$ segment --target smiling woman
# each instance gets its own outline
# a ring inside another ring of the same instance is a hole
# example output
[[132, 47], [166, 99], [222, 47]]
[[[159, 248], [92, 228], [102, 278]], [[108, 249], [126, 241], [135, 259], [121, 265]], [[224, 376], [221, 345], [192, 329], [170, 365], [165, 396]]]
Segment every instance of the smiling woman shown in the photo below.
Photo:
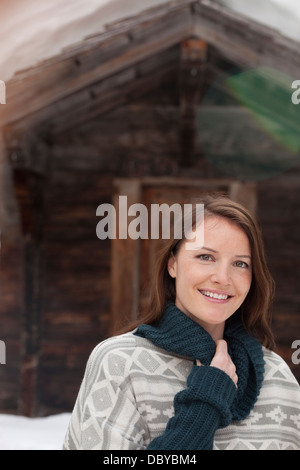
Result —
[[[138, 322], [132, 324], [130, 328], [137, 327], [140, 322], [152, 324], [159, 320], [168, 301], [176, 302], [176, 296], [181, 288], [181, 281], [186, 283], [191, 271], [199, 267], [202, 274], [212, 271], [214, 288], [207, 289], [208, 285], [203, 285], [204, 290], [215, 291], [223, 294], [224, 289], [227, 294], [234, 294], [227, 287], [228, 277], [231, 272], [230, 288], [233, 288], [233, 279], [238, 279], [239, 289], [246, 283], [247, 294], [241, 302], [239, 310], [239, 314], [248, 332], [255, 335], [263, 345], [271, 349], [274, 349], [274, 340], [271, 328], [272, 303], [274, 294], [274, 283], [267, 265], [262, 236], [258, 224], [247, 210], [242, 206], [225, 197], [208, 195], [199, 201], [204, 206], [204, 246], [190, 251], [181, 249], [187, 246], [187, 241], [184, 237], [179, 240], [175, 237], [166, 241], [157, 257], [155, 274], [152, 278], [149, 300]], [[180, 278], [180, 285], [173, 274], [172, 265], [179, 258], [187, 263], [187, 272], [185, 276]], [[186, 213], [184, 217], [197, 221], [196, 213], [198, 209], [195, 205], [192, 214]], [[238, 308], [235, 297], [230, 305], [232, 315]], [[197, 230], [203, 229], [200, 225]], [[185, 224], [184, 218], [181, 224]], [[198, 207], [202, 207], [199, 202]]]
[[[252, 272], [250, 265], [246, 263], [244, 259], [251, 260], [251, 251], [249, 241], [243, 230], [235, 224], [220, 216], [206, 217], [204, 228], [204, 241], [210, 248], [204, 246], [192, 251], [186, 250], [184, 241], [176, 251], [176, 254], [172, 253], [168, 263], [168, 271], [171, 277], [175, 279], [176, 293], [175, 303], [179, 309], [207, 330], [215, 341], [223, 338], [225, 322], [243, 303], [250, 289], [251, 284]], [[236, 253], [247, 253], [241, 255]]]
[[[257, 449], [300, 449], [300, 429], [298, 416], [300, 412], [300, 388], [289, 368], [279, 356], [272, 351], [274, 341], [270, 327], [273, 292], [273, 282], [266, 263], [262, 239], [257, 223], [243, 207], [227, 198], [216, 196], [209, 196], [200, 201], [204, 204], [204, 244], [189, 251], [186, 238], [168, 240], [158, 255], [149, 302], [139, 321], [129, 326], [127, 331], [105, 341], [97, 346], [90, 356], [64, 444], [64, 449], [150, 450]], [[203, 228], [195, 225], [195, 231]]]

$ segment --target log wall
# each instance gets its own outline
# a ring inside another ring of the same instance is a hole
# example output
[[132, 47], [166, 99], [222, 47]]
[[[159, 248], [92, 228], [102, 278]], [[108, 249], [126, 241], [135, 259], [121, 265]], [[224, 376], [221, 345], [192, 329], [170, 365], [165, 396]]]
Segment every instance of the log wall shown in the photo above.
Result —
[[[198, 141], [191, 167], [181, 168], [179, 164], [178, 145], [176, 130], [178, 123], [174, 94], [169, 91], [168, 102], [163, 88], [160, 93], [150, 94], [148, 98], [120, 108], [104, 116], [96, 122], [88, 123], [66, 136], [60, 136], [51, 150], [52, 163], [44, 204], [45, 210], [40, 247], [40, 273], [37, 283], [42, 298], [36, 327], [38, 331], [38, 345], [29, 363], [22, 363], [24, 341], [26, 312], [28, 299], [24, 293], [25, 257], [24, 251], [29, 237], [10, 243], [8, 238], [3, 239], [1, 265], [1, 310], [2, 334], [7, 342], [7, 364], [1, 367], [1, 411], [15, 412], [25, 410], [29, 392], [35, 393], [35, 399], [31, 406], [31, 414], [45, 414], [72, 409], [88, 357], [93, 347], [109, 335], [110, 305], [113, 294], [110, 287], [110, 241], [100, 241], [96, 236], [96, 210], [99, 204], [112, 201], [114, 178], [126, 177], [167, 176], [194, 178], [219, 178], [225, 176], [205, 160]], [[300, 282], [299, 261], [300, 222], [299, 193], [300, 189], [299, 168], [258, 183], [258, 217], [262, 228], [271, 269], [277, 284], [277, 290], [274, 308], [274, 324], [279, 352], [291, 366], [300, 381], [300, 368], [291, 362], [293, 340], [300, 339], [299, 300], [298, 286]], [[20, 366], [35, 370], [35, 379], [25, 383], [20, 382]], [[18, 181], [15, 190], [22, 193], [22, 184]]]
[[[92, 37], [31, 70], [19, 73], [8, 89], [2, 120], [7, 132], [13, 131], [8, 151], [14, 174], [5, 173], [5, 189], [11, 178], [12, 191], [2, 193], [9, 222], [1, 235], [0, 306], [1, 339], [6, 341], [7, 363], [0, 366], [0, 412], [40, 415], [72, 410], [87, 360], [94, 346], [110, 334], [111, 302], [114, 294], [111, 284], [111, 243], [96, 238], [96, 208], [103, 203], [113, 203], [115, 178], [166, 177], [209, 180], [231, 177], [206, 158], [203, 138], [212, 143], [220, 160], [231, 155], [231, 141], [214, 132], [197, 138], [194, 125], [199, 89], [195, 80], [191, 89], [190, 57], [182, 54], [182, 42], [192, 36], [205, 41], [195, 70], [201, 72], [201, 87], [210, 86], [213, 80], [232, 65], [253, 67], [266, 64], [291, 75], [298, 73], [300, 60], [296, 45], [257, 25], [251, 24], [207, 0], [199, 3], [185, 0], [145, 13], [140, 19], [132, 18], [107, 28], [105, 34]], [[263, 231], [270, 267], [277, 284], [274, 312], [274, 328], [277, 339], [277, 350], [289, 364], [300, 382], [300, 367], [291, 362], [293, 340], [300, 340], [299, 301], [299, 253], [300, 231], [299, 216], [300, 166], [277, 176], [266, 177], [257, 182], [257, 215]], [[252, 127], [244, 139], [237, 139], [238, 148], [261, 158], [264, 166], [269, 155], [274, 155], [274, 145], [252, 134]], [[239, 111], [228, 107], [219, 121], [244, 124], [245, 120]], [[1, 146], [0, 176], [2, 174], [4, 153]], [[209, 117], [214, 122], [214, 112], [221, 113], [214, 108]], [[186, 149], [191, 135], [195, 142]]]

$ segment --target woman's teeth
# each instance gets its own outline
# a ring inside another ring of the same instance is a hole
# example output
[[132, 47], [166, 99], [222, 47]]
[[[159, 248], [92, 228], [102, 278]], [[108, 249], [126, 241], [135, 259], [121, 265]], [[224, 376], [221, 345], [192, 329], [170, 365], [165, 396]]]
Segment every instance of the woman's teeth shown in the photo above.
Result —
[[221, 300], [225, 300], [228, 299], [229, 296], [224, 294], [219, 294], [213, 293], [209, 291], [201, 291], [203, 290], [199, 291], [204, 295], [209, 297]]

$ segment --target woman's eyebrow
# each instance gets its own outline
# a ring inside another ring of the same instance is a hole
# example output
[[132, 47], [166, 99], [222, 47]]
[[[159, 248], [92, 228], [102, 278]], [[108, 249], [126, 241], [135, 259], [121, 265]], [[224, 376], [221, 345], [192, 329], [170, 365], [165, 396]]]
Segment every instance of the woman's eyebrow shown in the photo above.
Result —
[[[202, 249], [216, 253], [217, 253], [219, 252], [211, 248], [203, 246], [203, 247], [200, 248]], [[249, 255], [235, 255], [235, 257], [242, 258], [247, 258], [251, 259], [251, 256]]]
[[214, 249], [203, 246], [200, 248], [202, 249], [216, 253], [218, 253], [218, 251], [214, 250]]

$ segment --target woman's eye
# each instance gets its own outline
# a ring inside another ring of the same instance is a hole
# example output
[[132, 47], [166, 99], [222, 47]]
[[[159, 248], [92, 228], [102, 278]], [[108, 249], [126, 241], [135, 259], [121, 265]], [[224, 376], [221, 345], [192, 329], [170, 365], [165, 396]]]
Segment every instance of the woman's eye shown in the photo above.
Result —
[[204, 261], [210, 261], [212, 259], [211, 255], [205, 254], [200, 254], [202, 255], [198, 255], [198, 258]]
[[246, 263], [242, 261], [238, 261], [234, 264], [238, 267], [247, 269], [245, 268], [249, 268], [249, 265]]

